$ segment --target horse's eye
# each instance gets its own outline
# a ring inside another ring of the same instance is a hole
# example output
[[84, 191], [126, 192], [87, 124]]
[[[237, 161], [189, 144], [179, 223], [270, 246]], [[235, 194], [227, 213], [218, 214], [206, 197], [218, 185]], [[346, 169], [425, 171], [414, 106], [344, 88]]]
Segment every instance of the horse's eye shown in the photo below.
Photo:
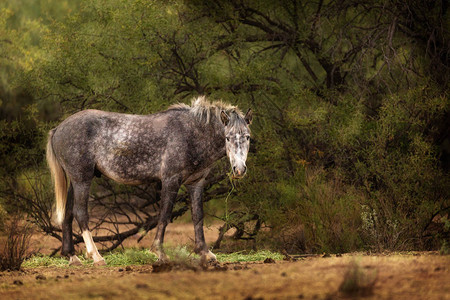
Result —
[[246, 139], [247, 141], [250, 140], [250, 136], [246, 136]]
[[226, 137], [226, 141], [229, 142], [230, 140], [230, 138], [228, 137]]

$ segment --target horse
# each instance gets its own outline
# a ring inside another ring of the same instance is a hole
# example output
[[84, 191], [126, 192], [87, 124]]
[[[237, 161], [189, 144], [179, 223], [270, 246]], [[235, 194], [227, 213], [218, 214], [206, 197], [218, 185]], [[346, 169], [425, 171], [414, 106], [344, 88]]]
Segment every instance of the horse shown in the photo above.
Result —
[[233, 178], [242, 178], [246, 173], [246, 161], [250, 143], [250, 125], [252, 121], [252, 109], [248, 110], [245, 115], [235, 106], [218, 101], [212, 103], [203, 96], [192, 99], [191, 105], [177, 104], [170, 106], [167, 110], [153, 114], [145, 115], [126, 114], [89, 109], [78, 112], [68, 117], [55, 128], [49, 131], [46, 152], [46, 157], [52, 176], [56, 201], [56, 218], [62, 229], [62, 243], [61, 254], [69, 259], [69, 265], [82, 265], [75, 253], [72, 232], [73, 217], [77, 221], [86, 247], [87, 255], [93, 259], [95, 265], [106, 265], [95, 244], [89, 228], [88, 201], [91, 183], [95, 175], [103, 175], [121, 184], [137, 185], [157, 181], [161, 182], [161, 208], [158, 218], [156, 235], [150, 249], [158, 255], [158, 261], [164, 262], [169, 259], [164, 252], [163, 244], [165, 230], [170, 218], [179, 188], [183, 185], [187, 188], [191, 202], [192, 219], [195, 233], [195, 252], [201, 256], [202, 261], [216, 260], [215, 255], [209, 250], [205, 241], [203, 227], [203, 207], [202, 196], [205, 180], [215, 162], [227, 155], [230, 161]]

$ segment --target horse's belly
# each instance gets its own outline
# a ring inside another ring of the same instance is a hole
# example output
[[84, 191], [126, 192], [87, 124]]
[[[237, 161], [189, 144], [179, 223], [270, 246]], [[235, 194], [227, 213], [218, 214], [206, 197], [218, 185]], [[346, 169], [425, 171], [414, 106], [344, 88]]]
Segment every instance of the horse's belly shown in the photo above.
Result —
[[119, 183], [126, 184], [134, 185], [141, 184], [151, 181], [158, 180], [157, 172], [155, 172], [154, 167], [149, 165], [148, 163], [140, 162], [125, 161], [118, 159], [113, 161], [103, 160], [97, 161], [96, 167], [103, 175]]

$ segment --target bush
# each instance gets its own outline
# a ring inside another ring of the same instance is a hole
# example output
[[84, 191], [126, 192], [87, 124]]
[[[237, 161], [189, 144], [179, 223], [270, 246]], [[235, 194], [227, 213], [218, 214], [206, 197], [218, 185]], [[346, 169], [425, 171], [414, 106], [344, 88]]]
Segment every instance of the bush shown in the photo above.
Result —
[[363, 136], [366, 145], [355, 153], [355, 161], [353, 169], [354, 177], [353, 183], [360, 186], [365, 195], [365, 205], [363, 209], [364, 230], [363, 237], [365, 242], [377, 250], [388, 249], [392, 250], [423, 249], [437, 248], [436, 232], [430, 234], [426, 232], [435, 215], [448, 213], [449, 185], [449, 177], [441, 167], [438, 158], [437, 147], [433, 145], [433, 140], [439, 130], [436, 128], [442, 125], [442, 119], [448, 109], [449, 101], [435, 93], [431, 88], [422, 87], [395, 97], [388, 97], [384, 101], [379, 118]]
[[278, 184], [278, 207], [272, 206], [266, 210], [266, 224], [273, 229], [266, 233], [266, 241], [271, 240], [272, 247], [285, 250], [290, 253], [309, 252], [324, 252], [341, 253], [356, 250], [362, 248], [362, 242], [360, 237], [361, 215], [360, 195], [337, 179], [326, 179], [324, 170], [309, 168], [303, 171], [302, 180], [298, 175], [289, 180]]
[[338, 95], [335, 106], [327, 104], [325, 99], [306, 92], [300, 93], [286, 105], [283, 128], [279, 128], [273, 124], [263, 123], [255, 134], [256, 146], [255, 154], [249, 157], [249, 174], [240, 186], [241, 193], [232, 200], [234, 210], [258, 215], [263, 221], [263, 232], [257, 239], [274, 247], [293, 252], [313, 251], [340, 252], [361, 249], [371, 249], [376, 251], [418, 249], [423, 250], [438, 249], [446, 232], [443, 226], [431, 226], [435, 216], [444, 216], [449, 212], [448, 206], [450, 178], [439, 157], [444, 154], [436, 142], [445, 140], [444, 131], [450, 100], [431, 84], [427, 84], [388, 96], [381, 97], [375, 115], [370, 115], [365, 104], [369, 99], [359, 99], [347, 94]]
[[3, 233], [6, 233], [4, 246], [0, 250], [0, 270], [19, 270], [23, 262], [26, 258], [28, 253], [30, 241], [32, 234], [32, 229], [30, 224], [25, 221], [24, 223], [22, 216], [16, 215], [9, 218], [6, 222]]

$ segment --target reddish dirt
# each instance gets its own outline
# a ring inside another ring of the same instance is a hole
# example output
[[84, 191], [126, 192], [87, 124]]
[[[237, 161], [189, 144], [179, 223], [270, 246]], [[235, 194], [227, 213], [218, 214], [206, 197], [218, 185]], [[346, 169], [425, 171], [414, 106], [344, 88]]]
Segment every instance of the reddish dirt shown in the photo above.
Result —
[[358, 271], [371, 277], [373, 287], [364, 293], [366, 299], [450, 299], [450, 256], [441, 256], [434, 253], [417, 253], [405, 255], [372, 256], [353, 254], [348, 254], [341, 257], [310, 257], [294, 262], [279, 261], [272, 263], [221, 264], [227, 271], [211, 271], [177, 270], [168, 272], [152, 273], [152, 266], [110, 267], [75, 267], [67, 269], [55, 268], [37, 268], [16, 272], [0, 272], [0, 299], [116, 299], [265, 299], [337, 299], [357, 296], [358, 292], [347, 294], [339, 289], [350, 266], [356, 263]]
[[[0, 272], [0, 299], [199, 299], [353, 299], [362, 295], [366, 299], [450, 299], [450, 256], [441, 256], [434, 252], [414, 252], [405, 254], [369, 255], [358, 253], [327, 257], [320, 256], [301, 258], [297, 261], [277, 261], [273, 263], [249, 263], [221, 264], [215, 267], [211, 266], [205, 271], [195, 268], [188, 268], [177, 266], [170, 268], [161, 268], [155, 273], [151, 265], [122, 267], [96, 267], [90, 266], [63, 268], [33, 268], [10, 272]], [[168, 228], [166, 239], [172, 245], [193, 245], [193, 224], [171, 224]], [[58, 245], [53, 239], [34, 236], [34, 246], [49, 250]], [[217, 225], [206, 229], [207, 240], [210, 244], [217, 236]], [[152, 240], [152, 236], [144, 238], [144, 243], [137, 245], [135, 239], [129, 240], [125, 246], [149, 246]], [[354, 278], [347, 274], [350, 270], [356, 270], [359, 285], [350, 279]], [[345, 280], [347, 288], [340, 288]]]

